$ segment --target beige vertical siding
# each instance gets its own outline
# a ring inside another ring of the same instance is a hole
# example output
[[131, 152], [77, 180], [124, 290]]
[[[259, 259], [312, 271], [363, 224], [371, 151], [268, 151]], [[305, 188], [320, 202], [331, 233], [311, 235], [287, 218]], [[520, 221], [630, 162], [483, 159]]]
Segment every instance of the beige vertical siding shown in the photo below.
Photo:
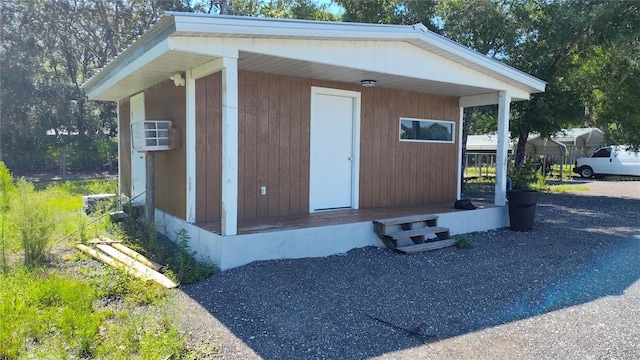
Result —
[[161, 210], [180, 218], [186, 219], [186, 163], [185, 136], [186, 113], [185, 109], [186, 103], [185, 86], [177, 87], [170, 79], [160, 84], [145, 90], [145, 116], [147, 120], [172, 120], [174, 129], [179, 130], [181, 139], [179, 148], [168, 151], [155, 152], [155, 175], [156, 207]]
[[[239, 71], [239, 180], [238, 219], [249, 219], [301, 214], [307, 213], [309, 204], [309, 151], [310, 101], [311, 85], [362, 92], [360, 162], [360, 207], [365, 208], [454, 202], [456, 195], [457, 163], [457, 123], [453, 143], [399, 142], [399, 118], [403, 117], [458, 121], [458, 98], [381, 88], [364, 88], [358, 85], [244, 71]], [[197, 222], [220, 221], [221, 95], [221, 78], [219, 72], [196, 81], [197, 171]], [[267, 186], [267, 195], [260, 195], [261, 186]]]

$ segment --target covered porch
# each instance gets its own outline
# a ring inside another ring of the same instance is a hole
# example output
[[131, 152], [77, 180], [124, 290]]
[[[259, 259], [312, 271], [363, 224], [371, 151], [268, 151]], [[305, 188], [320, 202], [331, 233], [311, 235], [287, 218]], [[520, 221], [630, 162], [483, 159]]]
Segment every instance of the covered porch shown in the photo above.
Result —
[[[362, 209], [344, 209], [286, 216], [257, 219], [238, 220], [238, 235], [244, 235], [265, 232], [275, 232], [289, 230], [329, 226], [378, 220], [418, 215], [435, 215], [450, 214], [445, 217], [460, 217], [473, 214], [468, 210], [455, 209], [451, 203], [372, 208]], [[222, 222], [210, 222], [208, 223], [197, 223], [196, 225], [214, 233], [220, 235], [222, 231]], [[497, 207], [491, 203], [474, 203], [478, 210]]]
[[182, 231], [188, 238], [189, 247], [202, 259], [216, 264], [222, 271], [245, 265], [255, 261], [312, 257], [322, 257], [345, 253], [353, 249], [370, 246], [383, 248], [385, 245], [374, 232], [373, 220], [380, 220], [411, 215], [429, 215], [438, 217], [438, 226], [449, 228], [451, 237], [455, 235], [507, 227], [509, 224], [507, 207], [488, 204], [474, 203], [478, 208], [474, 210], [455, 210], [453, 204], [337, 210], [300, 215], [269, 218], [258, 220], [250, 220], [239, 222], [237, 235], [220, 235], [220, 223], [191, 224], [157, 209], [155, 214], [158, 229], [162, 229], [169, 237]]

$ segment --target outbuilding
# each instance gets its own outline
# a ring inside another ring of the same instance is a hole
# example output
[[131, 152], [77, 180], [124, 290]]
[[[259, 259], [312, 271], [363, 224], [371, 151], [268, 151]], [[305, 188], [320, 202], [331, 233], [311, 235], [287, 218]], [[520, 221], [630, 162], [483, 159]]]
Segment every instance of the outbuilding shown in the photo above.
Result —
[[[438, 215], [439, 226], [447, 226], [453, 234], [508, 226], [505, 198], [509, 111], [511, 101], [525, 101], [545, 89], [545, 82], [433, 33], [421, 24], [408, 26], [274, 19], [178, 13], [166, 13], [156, 25], [83, 85], [90, 99], [118, 102], [120, 191], [153, 207], [157, 228], [173, 237], [182, 228], [190, 235], [190, 247], [225, 270], [257, 260], [321, 256], [341, 253], [356, 247], [384, 245], [374, 232], [373, 220], [428, 214]], [[471, 211], [453, 211], [453, 204], [460, 196], [462, 114], [465, 107], [498, 104], [496, 200], [484, 208]], [[147, 185], [149, 176], [155, 179], [153, 192]], [[151, 202], [145, 196], [155, 194]]]

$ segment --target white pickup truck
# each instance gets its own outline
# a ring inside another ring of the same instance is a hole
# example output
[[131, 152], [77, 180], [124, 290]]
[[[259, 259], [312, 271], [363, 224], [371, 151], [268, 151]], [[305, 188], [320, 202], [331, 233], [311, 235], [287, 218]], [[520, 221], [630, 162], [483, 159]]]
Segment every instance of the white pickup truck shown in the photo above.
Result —
[[589, 157], [583, 157], [576, 160], [573, 172], [578, 174], [584, 178], [589, 178], [602, 175], [615, 175], [640, 176], [640, 153], [626, 150], [626, 146], [607, 146], [599, 149]]

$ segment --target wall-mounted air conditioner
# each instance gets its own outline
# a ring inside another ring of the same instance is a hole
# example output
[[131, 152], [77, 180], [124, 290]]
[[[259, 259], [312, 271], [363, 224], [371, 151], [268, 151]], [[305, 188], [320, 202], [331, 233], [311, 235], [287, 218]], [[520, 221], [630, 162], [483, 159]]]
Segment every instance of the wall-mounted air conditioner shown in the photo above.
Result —
[[131, 123], [131, 132], [132, 146], [134, 150], [143, 151], [161, 151], [170, 150], [174, 148], [179, 147], [177, 143], [179, 136], [177, 136], [176, 131], [172, 126], [172, 121], [168, 120], [146, 120], [139, 122]]

